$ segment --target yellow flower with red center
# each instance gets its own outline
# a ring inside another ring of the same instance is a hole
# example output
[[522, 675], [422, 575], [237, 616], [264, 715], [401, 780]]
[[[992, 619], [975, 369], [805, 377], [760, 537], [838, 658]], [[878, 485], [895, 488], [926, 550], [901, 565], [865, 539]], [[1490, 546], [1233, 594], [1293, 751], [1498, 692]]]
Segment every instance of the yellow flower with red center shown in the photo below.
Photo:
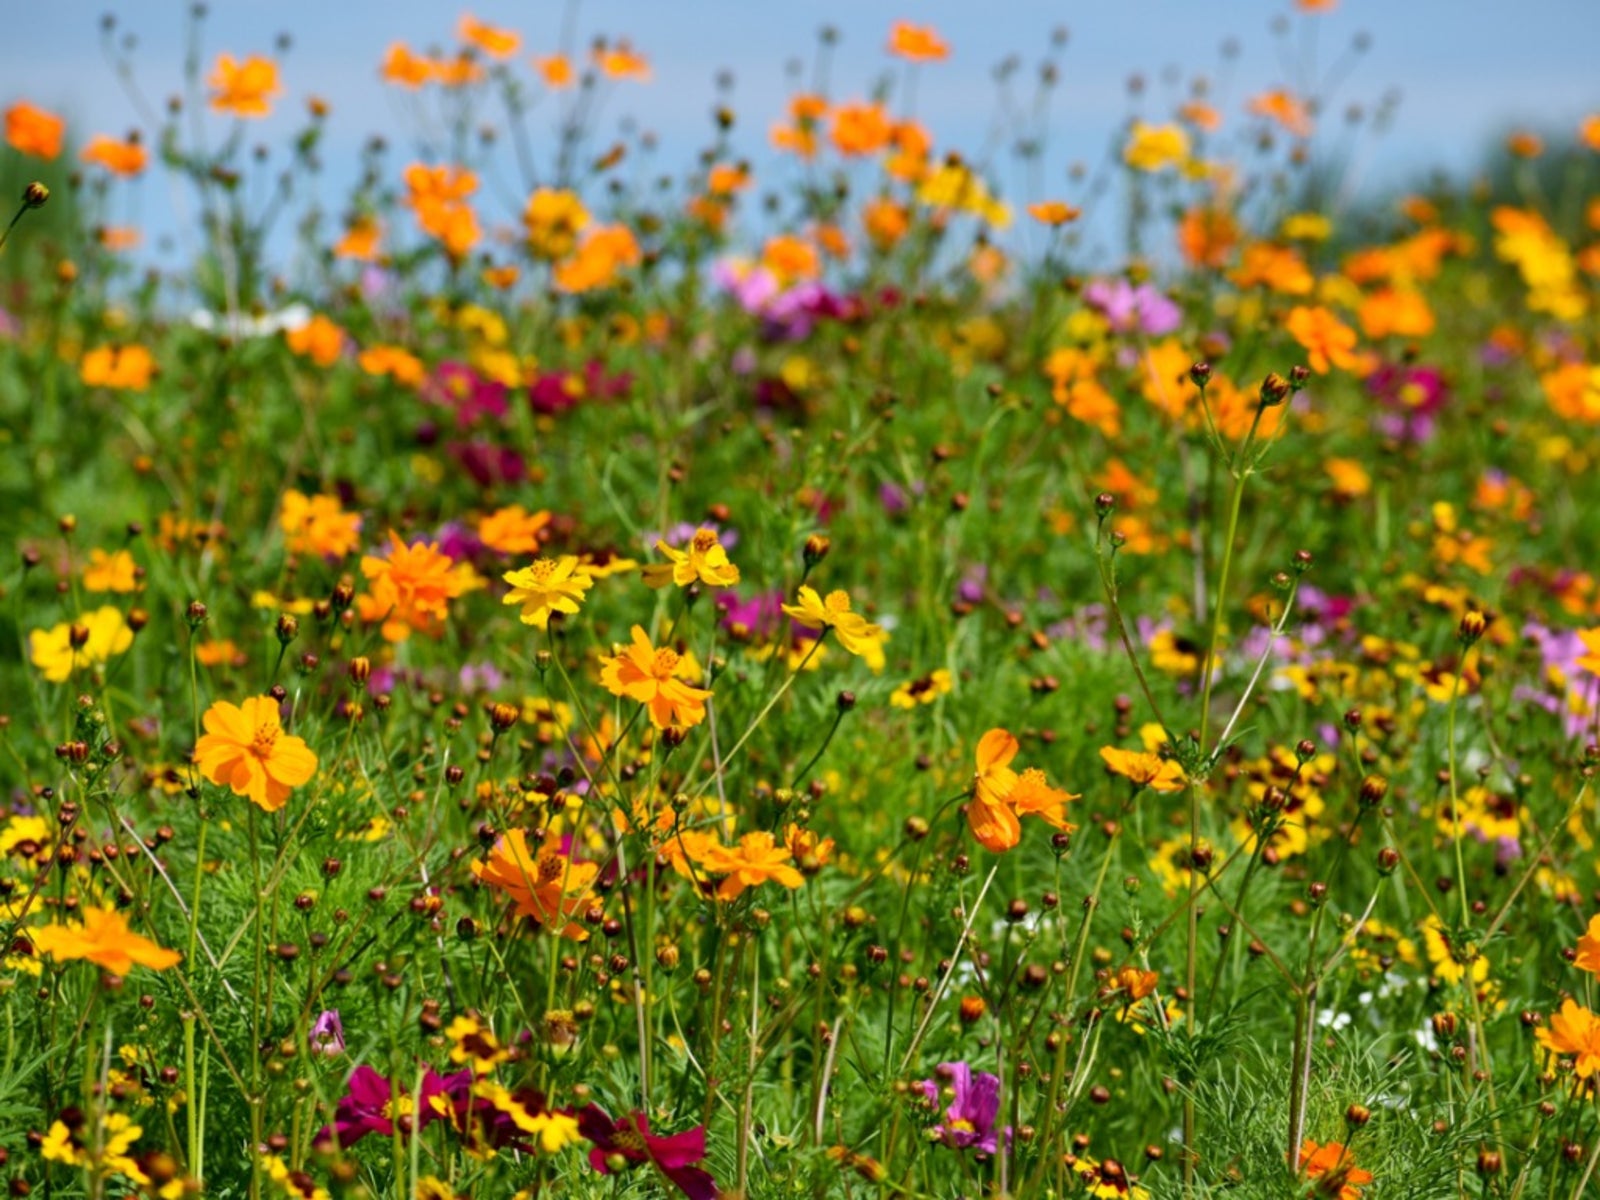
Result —
[[599, 873], [598, 863], [574, 861], [550, 843], [534, 854], [522, 829], [513, 829], [497, 840], [485, 860], [472, 863], [473, 875], [514, 902], [517, 912], [563, 937], [581, 942], [589, 938], [589, 930], [568, 918], [586, 912], [593, 900], [590, 888]]
[[832, 630], [839, 644], [850, 653], [861, 656], [874, 671], [881, 670], [885, 662], [883, 646], [888, 636], [884, 629], [852, 611], [849, 594], [842, 590], [831, 591], [824, 600], [813, 588], [804, 585], [799, 588], [796, 603], [783, 605], [781, 610], [799, 625], [815, 630]]
[[502, 577], [513, 588], [503, 599], [503, 605], [521, 605], [520, 621], [545, 630], [553, 614], [574, 614], [578, 612], [585, 593], [593, 586], [593, 579], [583, 568], [576, 556], [566, 555], [555, 559], [540, 557], [529, 567], [505, 573]]
[[135, 964], [163, 971], [182, 960], [181, 953], [160, 947], [156, 942], [132, 932], [122, 914], [111, 908], [89, 907], [83, 911], [81, 924], [49, 924], [30, 933], [36, 952], [49, 955], [59, 961], [85, 960], [117, 975], [126, 975]]
[[213, 109], [230, 113], [237, 117], [259, 118], [270, 115], [272, 99], [281, 91], [276, 64], [272, 60], [254, 54], [241, 61], [229, 53], [219, 54], [207, 83], [212, 90], [210, 104]]
[[890, 706], [908, 709], [913, 709], [920, 705], [933, 703], [953, 690], [953, 677], [949, 669], [939, 668], [922, 677], [902, 683], [890, 696]]
[[705, 719], [705, 700], [712, 695], [711, 691], [690, 686], [678, 677], [685, 669], [684, 660], [671, 648], [653, 646], [643, 628], [635, 624], [631, 629], [632, 641], [627, 647], [617, 647], [618, 653], [601, 660], [601, 682], [612, 694], [644, 704], [652, 724], [659, 729], [692, 727]]
[[285, 491], [280, 510], [279, 525], [285, 536], [285, 545], [290, 554], [342, 558], [352, 552], [358, 544], [362, 521], [360, 514], [345, 511], [337, 497], [323, 494], [308, 496], [294, 489]]
[[156, 371], [154, 360], [149, 351], [138, 345], [105, 345], [89, 350], [80, 361], [80, 377], [85, 385], [127, 390], [142, 391], [147, 388]]
[[206, 733], [197, 742], [193, 757], [202, 774], [214, 784], [229, 787], [234, 794], [247, 797], [266, 812], [274, 812], [284, 806], [292, 789], [310, 781], [317, 771], [318, 759], [302, 738], [286, 734], [282, 727], [278, 701], [268, 696], [246, 698], [239, 706], [226, 701], [216, 701], [201, 718]]
[[680, 550], [659, 539], [655, 548], [668, 559], [667, 563], [647, 564], [643, 571], [644, 580], [650, 587], [662, 587], [671, 584], [685, 588], [698, 581], [716, 589], [735, 586], [741, 579], [739, 568], [731, 562], [715, 530], [700, 527], [693, 535], [686, 549]]
[[66, 125], [62, 118], [26, 101], [18, 101], [5, 112], [5, 133], [7, 144], [21, 153], [49, 161], [59, 156]]
[[371, 589], [359, 598], [358, 611], [364, 621], [382, 621], [383, 636], [390, 641], [404, 641], [412, 631], [434, 632], [448, 616], [450, 601], [464, 592], [466, 581], [450, 557], [440, 552], [436, 543], [408, 544], [391, 529], [389, 557], [364, 556], [360, 565]]
[[510, 1050], [499, 1042], [492, 1029], [486, 1028], [475, 1015], [463, 1014], [456, 1017], [444, 1031], [444, 1035], [452, 1041], [450, 1060], [456, 1064], [470, 1063], [474, 1074], [485, 1074], [512, 1057]]

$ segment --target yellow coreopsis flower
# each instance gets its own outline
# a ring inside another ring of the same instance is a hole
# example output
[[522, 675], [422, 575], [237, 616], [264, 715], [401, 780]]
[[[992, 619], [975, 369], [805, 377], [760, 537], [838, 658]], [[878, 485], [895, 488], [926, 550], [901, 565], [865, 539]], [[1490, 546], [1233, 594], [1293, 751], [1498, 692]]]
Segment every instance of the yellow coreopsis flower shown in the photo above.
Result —
[[501, 577], [513, 588], [503, 599], [502, 604], [521, 606], [520, 621], [545, 630], [553, 613], [577, 614], [585, 594], [593, 585], [593, 578], [584, 570], [576, 556], [567, 555], [554, 559], [540, 557], [529, 567], [506, 573]]
[[1125, 163], [1136, 170], [1151, 172], [1184, 162], [1189, 156], [1189, 141], [1186, 133], [1177, 125], [1153, 126], [1136, 121], [1123, 155]]
[[831, 629], [842, 647], [851, 653], [862, 657], [874, 671], [881, 670], [885, 660], [882, 647], [888, 636], [881, 626], [870, 623], [858, 613], [852, 612], [849, 595], [843, 589], [830, 592], [825, 599], [809, 586], [800, 586], [796, 604], [782, 606], [782, 611], [798, 624], [813, 629]]
[[672, 584], [685, 588], [698, 581], [712, 587], [724, 588], [736, 585], [741, 579], [739, 568], [731, 562], [715, 531], [708, 528], [700, 528], [695, 532], [686, 549], [677, 549], [660, 540], [655, 546], [669, 561], [665, 563], [645, 565], [643, 572], [645, 582], [653, 588]]
[[32, 630], [29, 640], [31, 661], [51, 683], [65, 682], [74, 670], [104, 662], [113, 656], [124, 652], [131, 646], [134, 634], [119, 609], [109, 605], [78, 618], [77, 622], [59, 624], [48, 630]]

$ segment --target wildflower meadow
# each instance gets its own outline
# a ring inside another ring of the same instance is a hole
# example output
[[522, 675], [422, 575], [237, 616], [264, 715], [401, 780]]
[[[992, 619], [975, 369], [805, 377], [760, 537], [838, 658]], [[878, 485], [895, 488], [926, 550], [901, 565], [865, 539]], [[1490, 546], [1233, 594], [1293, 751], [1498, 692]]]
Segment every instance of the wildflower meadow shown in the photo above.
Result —
[[[12, 1197], [484, 1198], [1527, 1198], [1600, 1197], [1600, 439], [1600, 114], [1483, 145], [1480, 170], [1375, 192], [1340, 185], [1341, 143], [1383, 131], [1380, 99], [1332, 95], [1352, 31], [1333, 0], [1285, 0], [1277, 34], [1331, 62], [1261, 92], [1224, 92], [1211, 65], [1129, 87], [1104, 154], [1069, 165], [1040, 115], [1073, 62], [1069, 35], [1020, 35], [987, 144], [960, 145], [918, 114], [960, 51], [936, 25], [865, 17], [798, 47], [781, 108], [746, 109], [722, 79], [693, 154], [667, 157], [631, 112], [656, 104], [652, 49], [566, 5], [513, 28], [438, 7], [434, 42], [343, 46], [395, 113], [331, 187], [325, 147], [341, 111], [287, 80], [292, 43], [241, 45], [196, 5], [180, 74], [151, 78], [122, 16], [98, 31], [128, 98], [126, 127], [83, 127], [36, 95], [0, 94], [0, 500], [0, 1173]], [[142, 223], [178, 211], [179, 264], [152, 265]], [[875, 47], [878, 75], [835, 69], [841, 38]]]

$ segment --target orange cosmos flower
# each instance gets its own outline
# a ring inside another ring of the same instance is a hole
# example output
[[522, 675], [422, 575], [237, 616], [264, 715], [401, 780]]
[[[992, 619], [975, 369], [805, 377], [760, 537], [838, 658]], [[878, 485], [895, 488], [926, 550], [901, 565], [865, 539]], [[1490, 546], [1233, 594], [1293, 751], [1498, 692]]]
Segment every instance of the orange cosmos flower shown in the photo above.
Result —
[[207, 83], [212, 89], [211, 108], [243, 118], [265, 117], [271, 112], [271, 100], [281, 91], [276, 63], [264, 57], [253, 55], [240, 62], [229, 53], [219, 55]]
[[746, 888], [772, 881], [792, 890], [801, 887], [805, 879], [794, 866], [791, 848], [777, 843], [773, 833], [765, 831], [755, 831], [743, 835], [736, 847], [724, 847], [713, 843], [709, 847], [702, 865], [710, 873], [725, 875], [716, 892], [717, 899], [728, 901], [736, 899]]
[[981, 739], [976, 750], [977, 770], [973, 779], [972, 795], [967, 806], [968, 824], [976, 839], [991, 852], [1001, 853], [1017, 845], [1021, 837], [1021, 815], [1039, 815], [1057, 829], [1070, 830], [1075, 827], [1065, 820], [1064, 805], [1077, 796], [1049, 787], [1042, 771], [1030, 768], [1018, 774], [1010, 765], [1019, 749], [1018, 740], [1003, 728], [989, 730]]
[[111, 908], [89, 907], [84, 910], [82, 923], [77, 925], [50, 924], [32, 932], [31, 939], [38, 953], [50, 955], [58, 961], [83, 960], [91, 962], [116, 975], [126, 976], [135, 964], [158, 970], [167, 969], [181, 961], [182, 955], [132, 932], [122, 914]]
[[781, 234], [768, 239], [763, 247], [761, 263], [785, 286], [796, 281], [814, 279], [821, 273], [821, 262], [815, 246], [803, 239], [790, 234]]
[[47, 160], [54, 160], [60, 154], [65, 127], [63, 119], [26, 101], [19, 101], [11, 106], [5, 113], [6, 141], [11, 147], [26, 155]]
[[287, 551], [293, 555], [311, 555], [329, 558], [343, 558], [358, 546], [362, 520], [359, 514], [344, 511], [337, 497], [328, 495], [309, 496], [290, 488], [284, 493], [279, 520]]
[[1060, 201], [1047, 201], [1028, 205], [1028, 211], [1034, 219], [1048, 226], [1057, 227], [1077, 220], [1082, 210]]
[[228, 786], [235, 795], [246, 796], [266, 812], [275, 812], [285, 804], [292, 789], [309, 781], [315, 774], [319, 760], [302, 739], [283, 733], [278, 701], [268, 696], [247, 698], [240, 706], [217, 700], [201, 718], [206, 732], [195, 745], [194, 760], [201, 772], [211, 783]]
[[1575, 1076], [1580, 1079], [1586, 1079], [1600, 1072], [1600, 1018], [1568, 997], [1563, 1003], [1559, 1012], [1550, 1017], [1549, 1028], [1536, 1029], [1536, 1038], [1543, 1047], [1559, 1055], [1573, 1059]]
[[1571, 362], [1541, 375], [1540, 382], [1552, 411], [1565, 419], [1591, 424], [1600, 423], [1600, 366], [1591, 366], [1582, 362]]
[[412, 631], [431, 632], [448, 617], [449, 602], [463, 592], [464, 582], [450, 557], [440, 552], [436, 543], [408, 544], [391, 529], [389, 557], [364, 556], [361, 561], [362, 572], [370, 582], [371, 591], [359, 598], [358, 614], [366, 621], [381, 620], [384, 638], [395, 642], [406, 640]]
[[481, 82], [486, 76], [485, 68], [471, 53], [463, 52], [452, 59], [434, 60], [433, 65], [436, 80], [445, 88], [462, 88]]
[[345, 335], [341, 327], [324, 315], [318, 314], [299, 328], [287, 330], [285, 336], [288, 347], [296, 355], [308, 358], [318, 366], [329, 367], [339, 360], [345, 341]]
[[1265, 286], [1276, 292], [1288, 295], [1304, 295], [1312, 290], [1314, 283], [1313, 277], [1298, 253], [1293, 249], [1259, 241], [1246, 247], [1240, 264], [1230, 277], [1235, 284], [1242, 288]]
[[379, 223], [372, 217], [363, 216], [354, 220], [333, 249], [334, 257], [359, 261], [371, 261], [376, 258], [381, 231]]
[[886, 197], [880, 197], [866, 204], [862, 211], [862, 223], [867, 236], [878, 250], [887, 251], [900, 241], [909, 229], [910, 214], [906, 207]]
[[124, 177], [135, 177], [146, 168], [148, 157], [147, 152], [137, 137], [131, 137], [123, 142], [104, 135], [96, 135], [79, 155], [82, 161], [102, 167], [110, 173]]
[[481, 233], [475, 214], [466, 199], [478, 189], [478, 179], [474, 173], [463, 168], [448, 165], [429, 167], [422, 164], [412, 164], [405, 169], [404, 178], [408, 191], [404, 204], [412, 209], [422, 230], [442, 243], [453, 258], [461, 258], [479, 241]]
[[552, 90], [561, 90], [571, 86], [575, 77], [575, 72], [571, 62], [564, 54], [534, 57], [533, 63], [546, 87]]
[[557, 265], [553, 273], [554, 282], [559, 290], [570, 293], [581, 293], [610, 285], [623, 268], [637, 265], [642, 260], [642, 253], [631, 231], [623, 224], [596, 228], [584, 240], [573, 257]]
[[1303, 102], [1285, 89], [1276, 89], [1251, 99], [1248, 110], [1253, 114], [1273, 120], [1294, 137], [1306, 138], [1311, 135], [1313, 127], [1309, 112]]
[[698, 581], [716, 589], [735, 586], [740, 580], [740, 569], [730, 561], [714, 530], [702, 528], [695, 532], [686, 550], [679, 550], [658, 539], [655, 548], [667, 558], [669, 562], [646, 565], [643, 572], [644, 581], [651, 587], [660, 587], [672, 584], [685, 588]]
[[747, 188], [751, 181], [750, 170], [747, 164], [739, 163], [733, 164], [721, 163], [712, 167], [708, 174], [707, 183], [707, 190], [714, 195], [725, 197], [732, 195]]
[[1357, 334], [1324, 307], [1297, 306], [1290, 311], [1286, 323], [1287, 330], [1307, 352], [1311, 369], [1318, 374], [1326, 374], [1333, 365], [1346, 370], [1354, 369], [1360, 362], [1353, 352], [1357, 341]]
[[1185, 786], [1185, 775], [1177, 762], [1164, 760], [1154, 753], [1129, 751], [1110, 746], [1101, 748], [1100, 754], [1110, 772], [1128, 779], [1139, 788], [1147, 787], [1156, 792], [1178, 792]]
[[1360, 1200], [1360, 1188], [1374, 1179], [1371, 1173], [1355, 1166], [1352, 1156], [1345, 1145], [1333, 1141], [1320, 1145], [1308, 1139], [1300, 1146], [1298, 1168], [1308, 1179], [1319, 1180], [1315, 1195], [1336, 1197], [1340, 1200]]
[[1600, 914], [1596, 914], [1589, 921], [1586, 932], [1579, 940], [1573, 962], [1576, 967], [1600, 976]]
[[803, 93], [791, 98], [788, 108], [791, 124], [775, 124], [770, 133], [771, 142], [776, 148], [794, 153], [806, 160], [814, 157], [818, 149], [817, 132], [828, 109], [827, 101], [819, 95]]
[[366, 374], [377, 377], [391, 377], [397, 382], [410, 387], [420, 386], [425, 379], [426, 373], [422, 362], [412, 354], [398, 347], [386, 345], [377, 345], [362, 351], [358, 357], [358, 363]]
[[864, 156], [876, 153], [889, 144], [893, 128], [882, 103], [854, 103], [841, 106], [834, 110], [830, 136], [836, 150], [847, 156]]
[[940, 37], [932, 26], [917, 26], [904, 21], [896, 21], [891, 29], [888, 46], [888, 53], [915, 62], [940, 61], [947, 59], [950, 54], [949, 45]]
[[632, 642], [612, 656], [602, 659], [601, 683], [614, 695], [635, 700], [645, 705], [652, 724], [659, 729], [691, 727], [705, 718], [705, 700], [712, 695], [711, 691], [688, 686], [676, 677], [683, 667], [679, 654], [669, 648], [655, 649], [642, 627], [635, 625], [631, 630]]
[[515, 54], [521, 46], [521, 37], [514, 31], [491, 26], [478, 20], [470, 14], [463, 14], [458, 21], [457, 34], [465, 42], [476, 47], [491, 58], [506, 59]]
[[86, 590], [94, 592], [105, 592], [128, 593], [137, 590], [139, 574], [136, 562], [127, 550], [119, 550], [109, 555], [97, 547], [90, 550], [90, 560], [83, 572], [83, 583]]
[[623, 39], [612, 45], [598, 44], [593, 51], [594, 62], [603, 74], [612, 79], [634, 79], [646, 83], [651, 77], [650, 66], [643, 56], [634, 51], [629, 40]]
[[149, 352], [141, 346], [121, 346], [109, 345], [94, 348], [85, 354], [80, 364], [80, 377], [85, 385], [139, 391], [146, 390], [155, 373], [155, 363]]
[[1154, 991], [1159, 980], [1157, 973], [1153, 971], [1146, 971], [1130, 965], [1118, 971], [1113, 979], [1114, 989], [1127, 995], [1130, 1002], [1135, 1002]]
[[1215, 108], [1202, 102], [1194, 101], [1185, 104], [1179, 108], [1178, 113], [1180, 118], [1203, 132], [1214, 132], [1220, 128], [1222, 123], [1222, 116]]
[[1408, 337], [1426, 337], [1435, 328], [1435, 318], [1427, 302], [1420, 293], [1409, 290], [1386, 288], [1371, 295], [1362, 304], [1358, 314], [1363, 331], [1368, 338], [1375, 339], [1391, 336]]
[[1321, 13], [1332, 12], [1336, 7], [1338, 0], [1294, 0], [1295, 6], [1298, 10], [1309, 13]]
[[434, 80], [438, 73], [436, 65], [430, 59], [414, 54], [404, 43], [393, 43], [389, 47], [380, 67], [380, 76], [384, 81], [414, 90]]
[[1229, 212], [1220, 208], [1200, 206], [1188, 209], [1180, 220], [1177, 233], [1180, 250], [1191, 265], [1198, 267], [1219, 268], [1225, 264], [1239, 240], [1240, 232], [1237, 222]]
[[551, 514], [545, 509], [530, 514], [522, 505], [510, 505], [499, 509], [485, 517], [478, 525], [479, 540], [489, 549], [506, 554], [524, 554], [537, 552], [541, 545], [539, 534], [551, 521]]
[[890, 152], [885, 161], [885, 170], [896, 179], [908, 182], [920, 182], [927, 176], [929, 169], [928, 161], [932, 150], [932, 138], [926, 129], [915, 121], [907, 120], [893, 124], [890, 139]]
[[549, 843], [534, 855], [522, 830], [514, 828], [496, 841], [486, 860], [472, 863], [473, 874], [487, 885], [505, 894], [514, 904], [518, 913], [570, 940], [583, 941], [590, 937], [586, 927], [566, 919], [586, 911], [593, 901], [589, 890], [600, 870], [596, 863], [574, 861]]

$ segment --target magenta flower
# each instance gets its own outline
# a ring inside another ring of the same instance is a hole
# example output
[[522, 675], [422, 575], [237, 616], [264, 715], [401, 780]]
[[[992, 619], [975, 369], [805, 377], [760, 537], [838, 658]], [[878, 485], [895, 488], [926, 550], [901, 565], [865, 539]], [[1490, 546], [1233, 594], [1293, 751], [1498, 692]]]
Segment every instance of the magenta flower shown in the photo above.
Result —
[[467, 427], [479, 418], [485, 416], [501, 421], [508, 411], [508, 389], [503, 383], [483, 377], [466, 364], [455, 361], [446, 361], [438, 365], [423, 394], [428, 400], [454, 410], [458, 426]]
[[436, 1120], [453, 1117], [458, 1103], [464, 1100], [470, 1091], [472, 1072], [470, 1068], [449, 1076], [440, 1076], [430, 1068], [426, 1071], [419, 1096], [414, 1097], [411, 1088], [399, 1082], [392, 1082], [369, 1066], [363, 1065], [356, 1068], [350, 1079], [347, 1094], [337, 1102], [334, 1123], [321, 1129], [314, 1140], [323, 1146], [336, 1138], [340, 1148], [348, 1148], [371, 1133], [390, 1138], [397, 1129], [404, 1134], [421, 1131]]
[[615, 1121], [603, 1109], [591, 1104], [578, 1112], [580, 1134], [594, 1145], [589, 1157], [591, 1167], [603, 1174], [648, 1162], [692, 1200], [716, 1200], [720, 1193], [711, 1175], [695, 1165], [705, 1158], [705, 1127], [699, 1126], [678, 1134], [663, 1136], [651, 1135], [647, 1116], [638, 1110]]
[[[976, 1149], [988, 1154], [996, 1153], [998, 1144], [996, 1122], [1000, 1105], [1000, 1081], [997, 1075], [985, 1072], [974, 1074], [967, 1062], [942, 1063], [937, 1069], [938, 1076], [947, 1081], [954, 1097], [944, 1112], [942, 1121], [931, 1128], [930, 1135], [955, 1149]], [[930, 1104], [936, 1108], [940, 1102], [943, 1090], [938, 1080], [924, 1080], [919, 1085]]]
[[346, 1046], [340, 1013], [336, 1010], [325, 1010], [318, 1015], [311, 1028], [308, 1039], [311, 1053], [331, 1057], [344, 1053]]
[[1366, 378], [1368, 392], [1387, 410], [1376, 418], [1376, 424], [1381, 434], [1403, 442], [1423, 443], [1432, 438], [1436, 417], [1448, 404], [1450, 397], [1444, 377], [1438, 369], [1429, 366], [1392, 364], [1380, 367]]

